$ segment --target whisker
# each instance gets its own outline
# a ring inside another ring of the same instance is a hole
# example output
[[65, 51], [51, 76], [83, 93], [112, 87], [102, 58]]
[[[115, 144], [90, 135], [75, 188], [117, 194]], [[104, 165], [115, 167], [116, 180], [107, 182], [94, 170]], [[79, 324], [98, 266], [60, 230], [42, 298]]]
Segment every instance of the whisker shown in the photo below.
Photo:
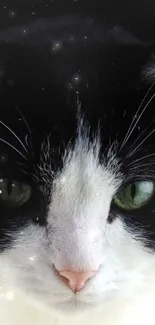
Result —
[[28, 141], [28, 133], [25, 137], [25, 142], [27, 146], [29, 146]]
[[133, 124], [142, 106], [145, 101], [145, 100], [148, 96], [155, 83], [154, 81], [153, 83], [149, 88], [140, 105], [134, 116], [127, 132], [122, 144], [121, 143], [120, 151], [123, 148], [129, 139], [135, 128], [140, 119], [144, 113], [149, 104], [152, 100], [154, 98], [155, 94], [154, 94], [145, 106], [141, 113], [137, 119], [134, 125]]
[[147, 155], [135, 160], [135, 161], [132, 162], [127, 165], [130, 166], [131, 166], [138, 162], [147, 158], [149, 158], [153, 156], [155, 156], [155, 152], [154, 154]]
[[27, 165], [23, 163], [17, 162], [16, 163], [17, 165], [27, 168]]
[[155, 121], [155, 119], [152, 119], [154, 120], [149, 123], [149, 124], [140, 134], [135, 140], [132, 144], [133, 145], [129, 146], [129, 152], [130, 152], [137, 142], [142, 136], [144, 133], [145, 135], [145, 133], [149, 128]]
[[15, 106], [22, 118], [27, 128], [30, 135], [31, 135], [31, 131], [29, 126], [24, 116], [16, 104]]
[[139, 170], [141, 167], [145, 167], [155, 165], [155, 163], [149, 163], [145, 164], [133, 166], [132, 168], [130, 168], [131, 171], [138, 168]]
[[[22, 118], [28, 131], [29, 135], [29, 139], [30, 145], [32, 152], [33, 155], [33, 151], [32, 138], [32, 133], [28, 123], [25, 118], [21, 111], [17, 105], [15, 105], [15, 107], [18, 111]], [[26, 138], [26, 143], [28, 146], [27, 140]]]
[[155, 132], [155, 129], [154, 129], [147, 135], [149, 136], [147, 136], [142, 140], [144, 141], [141, 141], [137, 147], [132, 151], [129, 151], [129, 152], [126, 157], [131, 157], [143, 143]]
[[0, 120], [0, 123], [14, 135], [14, 136], [22, 146], [27, 153], [28, 153], [28, 151], [23, 143], [14, 131], [10, 128], [3, 122]]
[[19, 170], [24, 174], [29, 175], [29, 173], [22, 169]]
[[126, 142], [127, 142], [133, 132], [139, 121], [142, 116], [151, 102], [155, 96], [155, 94], [153, 94], [149, 101], [147, 103], [139, 116], [136, 121], [132, 129], [131, 130], [130, 134], [129, 135]]
[[0, 137], [0, 141], [6, 144], [13, 149], [19, 154], [26, 160], [28, 159], [15, 147], [8, 142], [1, 138]]

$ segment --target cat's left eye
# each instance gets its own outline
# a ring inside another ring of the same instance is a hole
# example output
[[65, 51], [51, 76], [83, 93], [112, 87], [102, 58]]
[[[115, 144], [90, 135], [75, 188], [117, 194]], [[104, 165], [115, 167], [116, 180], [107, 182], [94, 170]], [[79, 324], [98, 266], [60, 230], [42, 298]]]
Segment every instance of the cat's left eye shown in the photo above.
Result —
[[14, 181], [9, 181], [9, 180], [5, 178], [1, 178], [0, 181], [0, 201], [4, 201], [8, 206], [17, 207], [19, 207], [28, 201], [31, 195], [31, 187], [27, 184], [22, 182]]
[[114, 203], [119, 207], [125, 210], [134, 210], [140, 208], [148, 203], [148, 202], [152, 197], [154, 193], [155, 189], [155, 186], [153, 182], [151, 181], [139, 181], [135, 182], [126, 186], [123, 190], [114, 196]]

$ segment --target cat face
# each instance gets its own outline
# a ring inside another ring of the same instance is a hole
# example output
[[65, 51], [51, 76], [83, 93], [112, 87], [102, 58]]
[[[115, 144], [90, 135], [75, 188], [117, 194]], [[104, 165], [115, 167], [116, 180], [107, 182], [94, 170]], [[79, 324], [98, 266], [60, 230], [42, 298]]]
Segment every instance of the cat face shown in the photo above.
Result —
[[[124, 186], [125, 176], [122, 171], [122, 163], [117, 156], [115, 151], [110, 148], [107, 152], [108, 159], [98, 157], [101, 150], [101, 140], [99, 135], [90, 140], [89, 132], [83, 127], [78, 133], [74, 146], [68, 146], [61, 158], [64, 166], [53, 175], [52, 166], [48, 160], [51, 156], [51, 148], [49, 138], [42, 147], [44, 155], [32, 182], [14, 181], [10, 183], [10, 196], [6, 178], [1, 177], [1, 200], [3, 220], [2, 224], [5, 230], [1, 226], [3, 251], [1, 255], [1, 282], [15, 290], [22, 290], [30, 298], [34, 298], [50, 307], [67, 310], [81, 309], [104, 304], [118, 296], [128, 295], [141, 287], [147, 273], [154, 260], [152, 253], [147, 250], [147, 236], [143, 233], [142, 222], [138, 224], [138, 219], [135, 215], [135, 207], [119, 209], [114, 200], [115, 194], [119, 202], [129, 202], [133, 205], [133, 199], [145, 201], [143, 196], [149, 199], [148, 210], [151, 216], [152, 212], [150, 206], [154, 192], [154, 183], [150, 180], [139, 181], [140, 189], [138, 193], [138, 185], [135, 189], [136, 193], [130, 193], [121, 200], [116, 193], [123, 193], [122, 186], [129, 189], [129, 185]], [[74, 272], [95, 271], [94, 275], [77, 294], [69, 288], [66, 283], [56, 271], [70, 270]], [[36, 188], [41, 180], [41, 184], [36, 193]], [[142, 207], [138, 212], [143, 214]], [[137, 230], [135, 223], [135, 218], [137, 223]], [[149, 223], [145, 218], [149, 229]], [[142, 205], [138, 201], [137, 205]]]
[[[129, 46], [112, 41], [104, 41], [97, 56], [96, 51], [92, 52], [92, 57], [86, 62], [90, 48], [84, 53], [80, 47], [80, 64], [84, 61], [83, 70], [69, 79], [68, 74], [76, 64], [76, 60], [71, 64], [70, 58], [74, 58], [76, 46], [81, 46], [78, 42], [71, 52], [70, 57], [53, 55], [49, 62], [42, 54], [41, 59], [45, 66], [45, 72], [38, 59], [37, 65], [36, 47], [32, 56], [25, 58], [25, 50], [30, 53], [28, 44], [13, 49], [13, 39], [11, 44], [13, 57], [6, 66], [8, 70], [6, 74], [12, 74], [15, 81], [15, 87], [10, 87], [4, 77], [2, 89], [2, 98], [4, 106], [1, 112], [0, 194], [1, 217], [0, 224], [0, 281], [2, 287], [21, 292], [28, 298], [47, 307], [67, 311], [80, 311], [105, 306], [115, 300], [129, 298], [147, 289], [148, 277], [151, 279], [155, 262], [154, 247], [155, 243], [154, 166], [153, 88], [141, 81], [141, 73], [149, 55], [149, 50], [134, 40], [133, 44]], [[62, 58], [67, 61], [68, 71], [61, 70]], [[8, 47], [1, 45], [4, 49], [4, 67], [7, 61]], [[23, 77], [18, 75], [19, 67], [23, 69]], [[52, 61], [52, 70], [46, 75]], [[21, 60], [15, 60], [20, 52]], [[87, 278], [80, 279], [81, 273]], [[44, 45], [48, 45], [46, 39]]]

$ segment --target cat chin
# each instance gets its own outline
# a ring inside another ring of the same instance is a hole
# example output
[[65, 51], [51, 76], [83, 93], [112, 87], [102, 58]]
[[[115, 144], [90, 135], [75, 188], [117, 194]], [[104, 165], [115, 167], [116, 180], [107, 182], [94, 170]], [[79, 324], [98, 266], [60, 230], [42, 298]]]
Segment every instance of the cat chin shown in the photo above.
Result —
[[102, 310], [101, 301], [103, 306], [103, 302], [101, 298], [94, 296], [87, 297], [83, 297], [79, 298], [77, 293], [77, 295], [73, 295], [72, 297], [62, 297], [60, 296], [54, 297], [50, 300], [46, 299], [37, 299], [38, 297], [31, 296], [31, 298], [29, 297], [33, 305], [34, 305], [34, 299], [35, 301], [35, 305], [37, 308], [46, 310], [47, 309], [52, 312], [52, 313], [61, 315], [62, 313], [62, 317], [65, 314], [69, 316], [75, 316], [75, 314], [80, 315], [86, 314], [93, 310], [95, 311], [98, 310]]
[[76, 314], [80, 316], [81, 315], [86, 314], [93, 310], [95, 310], [94, 311], [98, 309], [100, 305], [96, 302], [81, 301], [76, 299], [70, 299], [70, 300], [63, 302], [59, 302], [49, 305], [50, 308], [56, 313], [58, 313], [64, 315], [64, 312], [67, 316], [71, 316], [70, 317], [77, 315]]

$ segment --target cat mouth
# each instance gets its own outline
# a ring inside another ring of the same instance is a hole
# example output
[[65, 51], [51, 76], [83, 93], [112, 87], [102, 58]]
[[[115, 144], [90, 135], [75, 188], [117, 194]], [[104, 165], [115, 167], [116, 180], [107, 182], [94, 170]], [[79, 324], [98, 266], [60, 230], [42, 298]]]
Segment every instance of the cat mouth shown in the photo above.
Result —
[[85, 300], [73, 299], [71, 299], [67, 301], [62, 301], [52, 304], [52, 309], [53, 307], [57, 310], [71, 314], [77, 312], [85, 312], [90, 309], [94, 308], [98, 306], [98, 305], [97, 301], [95, 304], [93, 301], [87, 300], [83, 301]]
[[62, 296], [57, 297], [49, 303], [47, 304], [51, 307], [50, 308], [64, 312], [64, 311], [71, 314], [73, 311], [75, 314], [76, 310], [78, 312], [84, 312], [88, 310], [93, 308], [93, 309], [101, 304], [101, 300], [97, 297], [90, 295], [92, 296], [85, 296], [79, 297], [81, 296], [77, 294], [69, 298], [66, 297], [62, 298]]

